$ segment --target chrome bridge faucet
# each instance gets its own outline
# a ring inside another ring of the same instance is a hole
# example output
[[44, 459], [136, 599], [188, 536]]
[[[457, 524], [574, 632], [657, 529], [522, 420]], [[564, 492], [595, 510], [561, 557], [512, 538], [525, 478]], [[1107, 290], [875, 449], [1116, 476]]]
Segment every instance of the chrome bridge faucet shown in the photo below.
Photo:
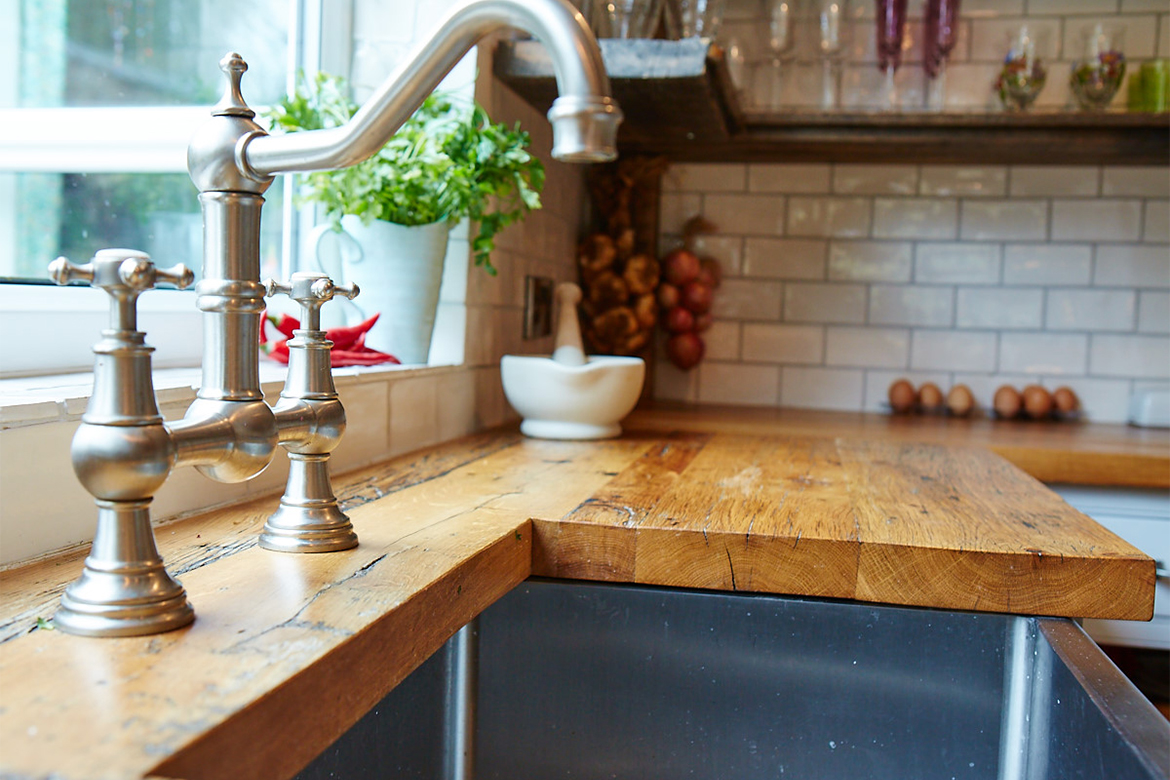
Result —
[[[428, 42], [397, 68], [345, 126], [281, 136], [267, 136], [243, 98], [239, 82], [248, 65], [233, 52], [219, 63], [228, 80], [226, 92], [188, 148], [188, 167], [202, 206], [204, 230], [203, 273], [196, 287], [198, 307], [204, 314], [201, 388], [181, 421], [166, 424], [158, 413], [151, 377], [151, 351], [136, 323], [136, 297], [160, 283], [186, 287], [194, 276], [183, 265], [160, 271], [141, 251], [104, 249], [84, 266], [57, 259], [49, 269], [58, 284], [84, 279], [112, 296], [111, 325], [95, 347], [94, 391], [72, 447], [74, 470], [98, 505], [98, 527], [82, 576], [67, 589], [54, 621], [65, 632], [95, 636], [127, 636], [161, 632], [188, 625], [195, 617], [182, 586], [165, 571], [151, 530], [149, 504], [174, 468], [191, 465], [213, 480], [231, 483], [253, 478], [269, 465], [278, 444], [289, 452], [290, 474], [284, 496], [259, 537], [260, 547], [285, 552], [322, 552], [349, 549], [359, 543], [351, 523], [339, 507], [329, 481], [328, 460], [345, 430], [345, 414], [332, 381], [328, 342], [320, 328], [319, 307], [337, 295], [353, 298], [358, 288], [338, 286], [321, 274], [297, 273], [286, 283], [259, 280], [259, 237], [263, 195], [277, 173], [345, 168], [376, 154], [466, 52], [487, 34], [510, 26], [534, 34], [551, 52], [560, 94], [547, 114], [554, 131], [553, 158], [573, 162], [613, 160], [621, 111], [609, 95], [609, 84], [598, 47], [582, 16], [564, 0], [467, 0], [449, 14]], [[273, 407], [264, 402], [259, 380], [259, 337], [265, 295], [286, 294], [303, 306], [302, 327], [291, 340], [288, 377], [279, 401]]]

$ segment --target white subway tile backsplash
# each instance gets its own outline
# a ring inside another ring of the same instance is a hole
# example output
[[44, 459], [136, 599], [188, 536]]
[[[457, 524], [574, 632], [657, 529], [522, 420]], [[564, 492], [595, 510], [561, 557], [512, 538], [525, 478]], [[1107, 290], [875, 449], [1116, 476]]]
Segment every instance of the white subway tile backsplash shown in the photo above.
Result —
[[780, 403], [785, 406], [800, 408], [814, 408], [852, 411], [861, 410], [864, 396], [864, 372], [860, 370], [822, 368], [782, 367]]
[[905, 242], [833, 240], [830, 245], [828, 273], [829, 280], [904, 282], [910, 281], [912, 264], [912, 244]]
[[1010, 195], [1015, 197], [1058, 196], [1062, 197], [1077, 196], [1095, 196], [1099, 194], [1100, 178], [1100, 168], [1086, 166], [1015, 166], [1010, 169]]
[[715, 321], [711, 327], [700, 335], [705, 345], [705, 359], [718, 361], [734, 362], [740, 360], [740, 322], [726, 321]]
[[[1156, 167], [753, 164], [712, 169], [708, 187], [703, 166], [684, 166], [685, 180], [665, 184], [663, 242], [676, 229], [664, 216], [700, 207], [722, 230], [708, 240], [724, 243], [706, 254], [743, 258], [725, 262], [725, 282], [716, 295], [716, 325], [707, 333], [708, 353], [702, 368], [685, 374], [665, 365], [656, 394], [659, 398], [846, 409], [884, 409], [888, 384], [902, 375], [948, 388], [954, 382], [967, 383], [984, 406], [1000, 384], [1080, 385], [1087, 418], [1121, 421], [1135, 381], [1165, 381], [1170, 373], [1170, 208], [1167, 169]], [[995, 20], [1003, 32], [1020, 23], [987, 7], [969, 19], [985, 46]], [[742, 169], [744, 193], [727, 193], [736, 167]], [[1053, 47], [1062, 46], [1061, 18], [1044, 16], [1055, 32]], [[971, 67], [995, 69], [1002, 53]], [[1065, 72], [1068, 63], [1055, 61], [1050, 73]], [[1067, 90], [1057, 90], [1056, 103], [1067, 99]], [[963, 64], [961, 50], [950, 73]]]
[[678, 193], [664, 192], [660, 198], [660, 223], [661, 229], [668, 233], [680, 234], [684, 225], [689, 219], [702, 211], [702, 195], [695, 193]]
[[753, 164], [748, 167], [748, 189], [753, 192], [796, 194], [827, 194], [830, 190], [830, 166], [826, 164], [762, 164]]
[[1089, 366], [1089, 373], [1101, 376], [1127, 377], [1143, 379], [1170, 379], [1170, 338], [1150, 335], [1094, 335], [1092, 339]]
[[916, 166], [900, 165], [882, 165], [840, 164], [833, 168], [833, 192], [838, 194], [865, 195], [915, 195], [918, 187], [918, 170]]
[[1077, 396], [1082, 417], [1091, 422], [1119, 423], [1127, 420], [1127, 410], [1131, 389], [1131, 382], [1127, 379], [1105, 379], [1085, 377], [1047, 378], [1041, 383], [1051, 391], [1063, 386], [1069, 387]]
[[716, 319], [752, 320], [778, 320], [781, 315], [782, 284], [778, 282], [755, 280], [725, 278], [715, 293], [712, 311]]
[[1138, 330], [1143, 333], [1158, 334], [1170, 334], [1170, 293], [1161, 292], [1141, 291], [1139, 295], [1138, 308]]
[[1109, 14], [1117, 11], [1117, 0], [1028, 0], [1028, 10], [1030, 14], [1063, 15]]
[[[1144, 205], [1143, 230], [1142, 239], [1147, 242], [1160, 243], [1170, 242], [1170, 200], [1148, 200]], [[1170, 30], [1166, 33], [1170, 38]]]
[[[1092, 34], [1097, 24], [1101, 24], [1109, 34], [1118, 35], [1123, 52], [1131, 62], [1155, 56], [1157, 47], [1157, 32], [1158, 16], [1129, 14], [1124, 16], [1094, 16], [1089, 18], [1066, 21], [1064, 27], [1062, 59], [1073, 60], [1083, 56], [1086, 50], [1086, 37]], [[1114, 105], [1125, 106], [1126, 96], [1119, 89], [1119, 100], [1115, 99]], [[1066, 0], [1048, 0], [1063, 4]], [[1082, 2], [1093, 2], [1093, 0], [1078, 0]]]
[[828, 242], [820, 239], [747, 238], [745, 242], [743, 272], [744, 276], [799, 280], [821, 280], [825, 278], [826, 258]]
[[805, 322], [859, 324], [865, 321], [866, 287], [860, 284], [796, 282], [786, 283], [784, 294], [784, 320], [790, 322]]
[[679, 163], [671, 165], [662, 178], [662, 188], [664, 192], [744, 192], [747, 176], [746, 165], [733, 163], [722, 164], [710, 163], [692, 164]]
[[1170, 197], [1170, 170], [1158, 167], [1106, 167], [1103, 172], [1102, 187], [1102, 196], [1130, 196], [1164, 198]]
[[821, 364], [823, 360], [825, 335], [823, 326], [809, 325], [781, 325], [744, 323], [742, 354], [744, 361], [784, 364]]
[[1092, 249], [1091, 245], [1069, 244], [1009, 244], [1005, 246], [1004, 284], [1055, 285], [1086, 285], [1090, 283], [1092, 270]]
[[920, 195], [947, 197], [945, 196], [996, 196], [1001, 197], [1007, 194], [1007, 168], [999, 166], [923, 166], [921, 174]]
[[995, 330], [1024, 329], [1040, 329], [1043, 323], [1044, 295], [1042, 289], [1024, 288], [979, 287], [979, 288], [959, 288], [956, 295], [956, 326], [960, 328], [975, 328]]
[[910, 333], [908, 329], [860, 327], [828, 327], [827, 334], [825, 364], [832, 366], [871, 368], [905, 368], [908, 364]]
[[745, 240], [738, 236], [726, 236], [718, 234], [700, 234], [692, 237], [691, 244], [693, 251], [701, 257], [710, 257], [718, 262], [724, 275], [735, 276], [742, 272]]
[[1141, 200], [1102, 199], [1086, 200], [1069, 200], [1055, 199], [1052, 204], [1053, 212], [1052, 239], [1059, 241], [1130, 241], [1140, 239], [1142, 206]]
[[940, 283], [995, 284], [1000, 280], [1000, 246], [996, 244], [972, 242], [950, 242], [946, 243], [918, 243], [914, 278], [916, 282], [929, 284]]
[[779, 397], [780, 368], [775, 366], [751, 365], [705, 361], [699, 365], [698, 400], [703, 403], [774, 406]]
[[655, 363], [653, 380], [655, 398], [660, 400], [684, 402], [698, 402], [699, 369], [684, 371], [676, 367], [665, 358], [660, 349]]
[[784, 196], [733, 194], [706, 194], [704, 198], [703, 215], [716, 224], [721, 232], [742, 235], [757, 235], [761, 236], [784, 235], [785, 201]]
[[[1061, 19], [1028, 19], [1005, 17], [972, 20], [971, 45], [971, 60], [993, 63], [1002, 63], [1013, 41], [1018, 38], [1020, 28], [1026, 23], [1030, 34], [1035, 42], [1035, 53], [1041, 59], [1047, 62], [1052, 62], [1058, 58], [1061, 41]], [[1049, 82], [1054, 80], [1054, 73], [1049, 77]]]
[[1102, 290], [1056, 290], [1048, 291], [1045, 327], [1050, 330], [1111, 331], [1130, 331], [1134, 329], [1136, 310], [1136, 294], [1131, 290], [1122, 291]]
[[1170, 288], [1170, 245], [1098, 245], [1093, 278], [1094, 286], [1110, 286], [1154, 288]]
[[1087, 363], [1088, 337], [1082, 334], [1009, 333], [1003, 333], [1000, 338], [1000, 350], [999, 371], [1009, 373], [1049, 375], [1084, 375]]
[[877, 198], [874, 202], [874, 236], [880, 238], [921, 239], [953, 239], [956, 233], [958, 202], [951, 199], [917, 198]]
[[960, 237], [965, 240], [1041, 240], [1047, 236], [1048, 202], [1044, 200], [1012, 199], [1008, 200], [964, 200], [962, 207]]
[[903, 285], [884, 285], [876, 284], [871, 287], [869, 297], [869, 323], [876, 325], [894, 325], [940, 327], [950, 326], [953, 321], [953, 288]]
[[788, 233], [793, 236], [816, 237], [863, 237], [869, 234], [870, 226], [870, 200], [865, 198], [791, 196], [788, 200]]
[[913, 332], [910, 359], [910, 366], [917, 370], [943, 370], [976, 372], [994, 370], [996, 362], [996, 333], [937, 330], [918, 330]]

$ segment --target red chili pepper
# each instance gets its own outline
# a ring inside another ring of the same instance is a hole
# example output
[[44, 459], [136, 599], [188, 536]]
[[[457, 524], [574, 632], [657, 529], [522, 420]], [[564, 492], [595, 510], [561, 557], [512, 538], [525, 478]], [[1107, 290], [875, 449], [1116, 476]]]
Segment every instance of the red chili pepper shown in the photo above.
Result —
[[326, 331], [326, 338], [334, 342], [334, 351], [350, 349], [358, 340], [362, 336], [372, 328], [381, 314], [377, 313], [363, 322], [353, 326], [331, 328]]
[[293, 336], [293, 331], [301, 327], [299, 320], [287, 314], [282, 314], [279, 319], [271, 315], [268, 318], [279, 332], [289, 338]]

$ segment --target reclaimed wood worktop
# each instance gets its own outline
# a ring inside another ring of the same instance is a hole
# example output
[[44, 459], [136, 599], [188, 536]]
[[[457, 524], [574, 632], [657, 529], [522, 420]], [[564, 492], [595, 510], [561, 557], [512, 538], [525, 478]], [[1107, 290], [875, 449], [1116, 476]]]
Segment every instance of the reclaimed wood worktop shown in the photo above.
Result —
[[161, 553], [187, 589], [198, 616], [193, 626], [166, 634], [126, 639], [80, 638], [37, 627], [37, 619], [51, 617], [63, 587], [79, 574], [82, 552], [75, 551], [6, 571], [0, 578], [0, 776], [96, 780], [100, 778], [264, 778], [293, 776], [463, 625], [530, 575], [838, 598], [939, 608], [1088, 617], [1148, 619], [1153, 611], [1154, 561], [1069, 507], [1035, 480], [984, 448], [947, 447], [889, 436], [866, 439], [801, 434], [755, 425], [751, 434], [702, 429], [701, 419], [676, 426], [662, 412], [638, 413], [623, 437], [599, 443], [527, 440], [513, 430], [486, 432], [338, 478], [337, 492], [362, 541], [355, 550], [321, 555], [291, 555], [260, 550], [255, 540], [275, 497], [165, 525], [156, 530]]

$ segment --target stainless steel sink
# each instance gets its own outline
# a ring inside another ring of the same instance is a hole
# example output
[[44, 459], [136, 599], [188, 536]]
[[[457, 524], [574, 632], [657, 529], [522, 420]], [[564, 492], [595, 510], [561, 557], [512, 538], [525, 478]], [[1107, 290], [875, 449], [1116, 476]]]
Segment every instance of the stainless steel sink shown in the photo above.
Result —
[[1085, 778], [1170, 778], [1170, 726], [1072, 621], [901, 608], [794, 598], [531, 580], [489, 609], [478, 621], [478, 693], [471, 707], [451, 708], [451, 673], [459, 656], [449, 647], [428, 661], [302, 773], [301, 778], [433, 778], [463, 774], [448, 749], [454, 709], [478, 715], [474, 728], [476, 778], [752, 779], [759, 778], [993, 778], [1001, 780]]

